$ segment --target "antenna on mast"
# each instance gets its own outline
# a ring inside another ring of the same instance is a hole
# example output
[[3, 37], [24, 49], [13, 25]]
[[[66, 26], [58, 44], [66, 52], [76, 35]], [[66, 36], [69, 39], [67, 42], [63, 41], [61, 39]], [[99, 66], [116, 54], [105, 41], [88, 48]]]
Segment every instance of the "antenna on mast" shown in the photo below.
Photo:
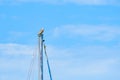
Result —
[[38, 33], [38, 37], [39, 37], [43, 34], [44, 30], [43, 27]]

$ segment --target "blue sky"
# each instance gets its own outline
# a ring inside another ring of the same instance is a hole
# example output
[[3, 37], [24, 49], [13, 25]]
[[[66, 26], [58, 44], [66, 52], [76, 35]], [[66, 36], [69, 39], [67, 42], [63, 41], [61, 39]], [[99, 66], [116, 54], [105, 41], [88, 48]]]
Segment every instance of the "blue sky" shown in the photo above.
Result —
[[[50, 61], [53, 76], [53, 80], [120, 80], [120, 23], [120, 0], [0, 0], [0, 40], [0, 80], [26, 80], [27, 78], [30, 62], [36, 50], [37, 42], [37, 33], [41, 28], [45, 28], [44, 36], [47, 46], [47, 50]], [[44, 64], [45, 76], [44, 76], [46, 80], [49, 80], [47, 69], [46, 62]], [[35, 65], [34, 80], [38, 79], [37, 78], [37, 62], [35, 62]]]

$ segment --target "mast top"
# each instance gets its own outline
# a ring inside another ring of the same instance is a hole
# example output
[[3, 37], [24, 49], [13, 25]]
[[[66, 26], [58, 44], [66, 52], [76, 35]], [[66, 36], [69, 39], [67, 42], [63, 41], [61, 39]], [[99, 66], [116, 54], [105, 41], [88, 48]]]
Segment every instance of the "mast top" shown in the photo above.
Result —
[[39, 31], [38, 35], [39, 37], [43, 34], [44, 30], [43, 28]]

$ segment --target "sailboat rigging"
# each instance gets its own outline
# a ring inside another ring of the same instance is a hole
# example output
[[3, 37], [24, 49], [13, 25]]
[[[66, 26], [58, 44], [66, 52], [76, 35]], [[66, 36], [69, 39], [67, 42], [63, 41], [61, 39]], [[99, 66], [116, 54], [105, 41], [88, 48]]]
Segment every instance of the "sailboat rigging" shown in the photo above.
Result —
[[[50, 67], [49, 60], [47, 54], [46, 48], [45, 41], [43, 38], [43, 35], [44, 29], [41, 29], [39, 33], [38, 34], [38, 80], [44, 80], [43, 75], [43, 71], [44, 73], [43, 68], [43, 53], [44, 53], [46, 58], [48, 70], [49, 74], [50, 80], [52, 80], [52, 76]], [[36, 56], [34, 53], [33, 58], [33, 59], [30, 66], [30, 70], [29, 71], [27, 80], [30, 80], [30, 76], [32, 71], [31, 67], [32, 69], [34, 62], [34, 57]]]

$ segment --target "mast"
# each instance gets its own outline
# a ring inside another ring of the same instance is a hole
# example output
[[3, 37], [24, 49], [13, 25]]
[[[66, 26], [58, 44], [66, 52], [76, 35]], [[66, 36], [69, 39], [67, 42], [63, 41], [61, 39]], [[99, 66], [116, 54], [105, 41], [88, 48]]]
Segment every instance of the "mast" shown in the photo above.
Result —
[[44, 39], [43, 41], [43, 35], [44, 29], [41, 29], [39, 33], [38, 34], [38, 80], [43, 80], [43, 43]]

